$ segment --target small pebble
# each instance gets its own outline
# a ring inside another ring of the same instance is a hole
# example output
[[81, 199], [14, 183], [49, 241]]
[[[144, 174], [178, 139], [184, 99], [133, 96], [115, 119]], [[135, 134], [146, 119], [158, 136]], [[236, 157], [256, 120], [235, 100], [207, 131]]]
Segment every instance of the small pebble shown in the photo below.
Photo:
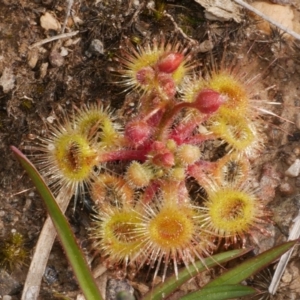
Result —
[[54, 116], [50, 116], [46, 118], [47, 122], [51, 124], [54, 122], [55, 118]]
[[17, 281], [8, 273], [3, 269], [0, 269], [0, 295], [6, 295], [15, 294], [20, 291], [20, 290], [22, 287], [22, 285]]
[[53, 50], [50, 54], [49, 58], [50, 64], [54, 67], [58, 67], [62, 66], [64, 62], [64, 58], [63, 57], [60, 53], [55, 50]]
[[29, 210], [27, 209], [31, 206], [32, 200], [33, 199], [27, 198], [25, 202], [25, 204], [23, 208], [24, 213], [26, 210]]
[[63, 57], [68, 55], [68, 51], [65, 47], [61, 47], [61, 50], [60, 55], [63, 56]]
[[88, 55], [89, 57], [92, 53], [93, 54], [97, 55], [102, 54], [100, 55], [104, 54], [104, 46], [102, 42], [98, 39], [94, 39], [91, 43], [88, 49]]
[[34, 48], [30, 50], [29, 51], [27, 57], [27, 61], [29, 66], [31, 69], [35, 68], [36, 65], [39, 57], [39, 52], [38, 48]]
[[7, 93], [14, 88], [15, 84], [15, 77], [11, 68], [9, 68], [5, 67], [5, 68], [0, 79], [0, 86], [2, 86], [4, 94], [5, 93]]
[[[117, 297], [118, 293], [122, 292], [126, 292], [126, 295], [130, 297], [131, 296], [133, 296], [134, 290], [132, 286], [125, 280], [119, 280], [111, 278], [107, 281], [106, 292], [106, 299], [109, 300], [114, 300], [118, 299]], [[122, 295], [122, 293], [120, 298], [119, 296], [119, 299], [123, 299]], [[128, 299], [126, 296], [124, 299]]]
[[202, 42], [199, 46], [199, 50], [202, 54], [203, 53], [210, 51], [214, 48], [214, 45], [211, 40], [206, 40]]
[[300, 159], [296, 159], [294, 163], [285, 171], [285, 175], [289, 176], [290, 177], [297, 177], [299, 175], [300, 171]]
[[49, 63], [45, 62], [47, 63], [42, 63], [40, 67], [40, 79], [43, 79], [47, 74], [48, 67]]
[[133, 4], [137, 9], [140, 5], [140, 4], [139, 0], [134, 0], [133, 3]]
[[34, 197], [35, 195], [35, 193], [33, 192], [31, 192], [27, 195], [30, 197]]
[[284, 182], [279, 185], [279, 190], [281, 193], [282, 194], [288, 196], [288, 195], [292, 195], [294, 193], [294, 189], [292, 185], [291, 184], [287, 182]]

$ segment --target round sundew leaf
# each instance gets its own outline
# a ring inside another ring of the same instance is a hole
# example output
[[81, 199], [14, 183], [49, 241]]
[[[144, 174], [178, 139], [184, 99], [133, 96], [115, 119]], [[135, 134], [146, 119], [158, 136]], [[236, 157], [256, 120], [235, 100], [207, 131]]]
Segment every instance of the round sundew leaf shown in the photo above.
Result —
[[236, 113], [232, 113], [227, 110], [223, 110], [221, 106], [220, 110], [223, 113], [213, 118], [211, 126], [208, 127], [212, 132], [221, 138], [229, 144], [233, 148], [238, 151], [244, 151], [253, 144], [255, 143], [255, 136], [252, 130], [249, 125], [251, 121], [246, 119], [245, 117], [241, 116]]
[[137, 212], [132, 209], [124, 208], [125, 209], [109, 207], [98, 215], [99, 220], [95, 221], [93, 229], [91, 231], [91, 237], [95, 240], [95, 244], [104, 254], [108, 256], [110, 261], [114, 263], [129, 261], [134, 258], [136, 254], [140, 253], [143, 241], [138, 234], [138, 230], [142, 225], [141, 217]]
[[96, 163], [96, 151], [92, 149], [88, 141], [85, 137], [80, 134], [74, 133], [65, 133], [53, 140], [54, 149], [50, 153], [50, 155], [53, 155], [55, 163], [56, 163], [58, 168], [64, 176], [72, 181], [83, 181], [88, 178], [93, 167]]
[[225, 72], [220, 72], [218, 73], [214, 73], [208, 81], [207, 87], [213, 90], [218, 92], [223, 95], [227, 97], [226, 103], [223, 103], [225, 107], [231, 110], [241, 112], [246, 110], [249, 105], [249, 100], [248, 95], [245, 88], [242, 83], [237, 80], [234, 76], [229, 74]]
[[208, 199], [205, 203], [206, 209], [204, 213], [203, 219], [206, 219], [205, 226], [208, 230], [219, 236], [229, 237], [242, 236], [247, 233], [263, 219], [264, 213], [260, 206], [261, 206], [260, 200], [252, 193], [230, 187], [220, 188], [216, 190], [208, 191]]

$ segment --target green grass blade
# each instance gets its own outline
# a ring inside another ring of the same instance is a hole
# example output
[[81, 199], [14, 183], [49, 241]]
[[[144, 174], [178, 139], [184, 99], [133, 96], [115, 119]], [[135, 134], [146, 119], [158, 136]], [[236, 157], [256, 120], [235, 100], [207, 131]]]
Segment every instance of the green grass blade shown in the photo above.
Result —
[[222, 275], [214, 280], [208, 283], [203, 289], [210, 287], [216, 286], [220, 285], [237, 284], [244, 280], [250, 276], [264, 268], [273, 261], [279, 257], [294, 246], [298, 241], [299, 240], [293, 241], [284, 243], [271, 249], [264, 252], [252, 258], [247, 260], [236, 267], [226, 272]]
[[188, 295], [181, 298], [181, 300], [196, 300], [200, 299], [211, 300], [223, 300], [232, 299], [237, 297], [241, 297], [250, 295], [254, 295], [258, 292], [253, 288], [239, 284], [237, 285], [226, 285], [216, 286], [212, 287], [188, 294]]
[[84, 256], [79, 247], [72, 232], [67, 220], [61, 211], [48, 187], [36, 169], [23, 153], [12, 145], [11, 148], [17, 159], [28, 173], [38, 191], [45, 203], [49, 214], [57, 231], [58, 236], [66, 253], [68, 259], [72, 267], [81, 289], [87, 300], [102, 300], [102, 297], [86, 262]]
[[146, 294], [143, 298], [143, 300], [158, 300], [163, 299], [172, 293], [177, 289], [185, 282], [200, 272], [233, 259], [243, 255], [251, 250], [248, 249], [238, 249], [236, 250], [228, 251], [223, 253], [217, 254], [211, 257], [204, 259], [203, 262], [199, 261], [195, 263], [196, 268], [192, 265], [189, 266], [189, 271], [187, 268], [183, 268], [178, 275], [178, 279], [174, 276], [170, 277], [164, 282], [158, 285], [152, 290]]

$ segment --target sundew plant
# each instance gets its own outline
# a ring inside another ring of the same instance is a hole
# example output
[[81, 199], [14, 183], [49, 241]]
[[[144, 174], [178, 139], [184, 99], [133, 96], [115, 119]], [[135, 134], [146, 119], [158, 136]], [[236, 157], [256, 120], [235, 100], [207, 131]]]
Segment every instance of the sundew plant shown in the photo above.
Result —
[[[134, 91], [140, 95], [137, 111], [126, 123], [119, 122], [115, 112], [99, 103], [83, 107], [52, 126], [48, 135], [40, 139], [36, 149], [39, 153], [36, 160], [36, 165], [56, 195], [62, 187], [71, 188], [76, 198], [87, 190], [94, 203], [95, 212], [90, 235], [94, 247], [106, 260], [109, 265], [135, 265], [139, 268], [146, 265], [154, 269], [154, 278], [160, 273], [165, 281], [168, 267], [172, 264], [177, 278], [179, 264], [188, 267], [212, 255], [223, 240], [226, 246], [243, 247], [257, 230], [267, 234], [264, 223], [270, 222], [270, 213], [251, 184], [251, 164], [260, 154], [264, 147], [263, 125], [258, 101], [252, 101], [250, 80], [241, 75], [236, 68], [213, 69], [205, 77], [201, 76], [188, 48], [180, 43], [157, 39], [151, 43], [135, 46], [131, 45], [121, 51], [118, 59], [120, 84], [128, 94]], [[109, 162], [121, 163], [125, 170], [117, 174], [109, 168]]]

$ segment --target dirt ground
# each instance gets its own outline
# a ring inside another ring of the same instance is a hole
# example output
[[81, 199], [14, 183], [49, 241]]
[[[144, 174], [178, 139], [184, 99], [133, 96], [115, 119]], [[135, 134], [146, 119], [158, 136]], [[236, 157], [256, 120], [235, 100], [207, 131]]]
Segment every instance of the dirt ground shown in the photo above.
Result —
[[[262, 193], [269, 193], [269, 206], [274, 214], [274, 225], [269, 226], [270, 236], [256, 235], [260, 246], [256, 251], [262, 251], [286, 240], [293, 218], [298, 214], [300, 197], [300, 177], [286, 176], [284, 172], [300, 157], [300, 43], [274, 29], [267, 35], [258, 30], [257, 22], [242, 11], [242, 21], [238, 23], [233, 21], [208, 20], [202, 7], [194, 1], [99, 0], [74, 1], [70, 16], [67, 20], [65, 32], [79, 31], [74, 36], [35, 47], [30, 47], [35, 43], [61, 33], [66, 15], [66, 2], [61, 0], [0, 0], [0, 154], [2, 158], [0, 165], [0, 239], [3, 246], [9, 239], [13, 231], [24, 235], [24, 247], [28, 254], [22, 264], [15, 266], [4, 265], [0, 271], [0, 296], [11, 295], [11, 299], [20, 299], [33, 250], [46, 217], [45, 208], [28, 177], [12, 155], [9, 146], [15, 145], [31, 156], [30, 146], [38, 136], [46, 136], [50, 124], [62, 115], [62, 111], [70, 111], [75, 107], [100, 100], [106, 105], [114, 108], [121, 119], [124, 112], [130, 112], [131, 104], [121, 110], [126, 97], [111, 70], [119, 67], [114, 59], [118, 54], [119, 49], [128, 39], [133, 43], [140, 44], [162, 34], [168, 39], [180, 40], [189, 45], [191, 39], [198, 43], [193, 54], [199, 62], [198, 70], [205, 69], [213, 63], [217, 66], [237, 64], [248, 77], [261, 76], [250, 88], [256, 99], [267, 100], [281, 104], [267, 107], [280, 117], [265, 116], [265, 126], [266, 138], [264, 151], [254, 166]], [[76, 299], [80, 291], [59, 243], [56, 242], [51, 253], [41, 290], [40, 299]], [[300, 299], [300, 264], [295, 253], [277, 293], [272, 299]], [[81, 246], [90, 258], [90, 246], [86, 230], [91, 219], [86, 205], [79, 204], [74, 214], [71, 205], [67, 215]], [[130, 283], [136, 290], [136, 295], [140, 295], [149, 288], [147, 279], [130, 278]], [[184, 292], [197, 288], [203, 278], [191, 283], [171, 298], [178, 299]], [[290, 7], [294, 13], [294, 22], [300, 23], [300, 5], [291, 1]], [[112, 270], [107, 278], [122, 277], [119, 270]], [[266, 287], [269, 279], [268, 273], [265, 277]], [[47, 19], [44, 24], [43, 15]]]

